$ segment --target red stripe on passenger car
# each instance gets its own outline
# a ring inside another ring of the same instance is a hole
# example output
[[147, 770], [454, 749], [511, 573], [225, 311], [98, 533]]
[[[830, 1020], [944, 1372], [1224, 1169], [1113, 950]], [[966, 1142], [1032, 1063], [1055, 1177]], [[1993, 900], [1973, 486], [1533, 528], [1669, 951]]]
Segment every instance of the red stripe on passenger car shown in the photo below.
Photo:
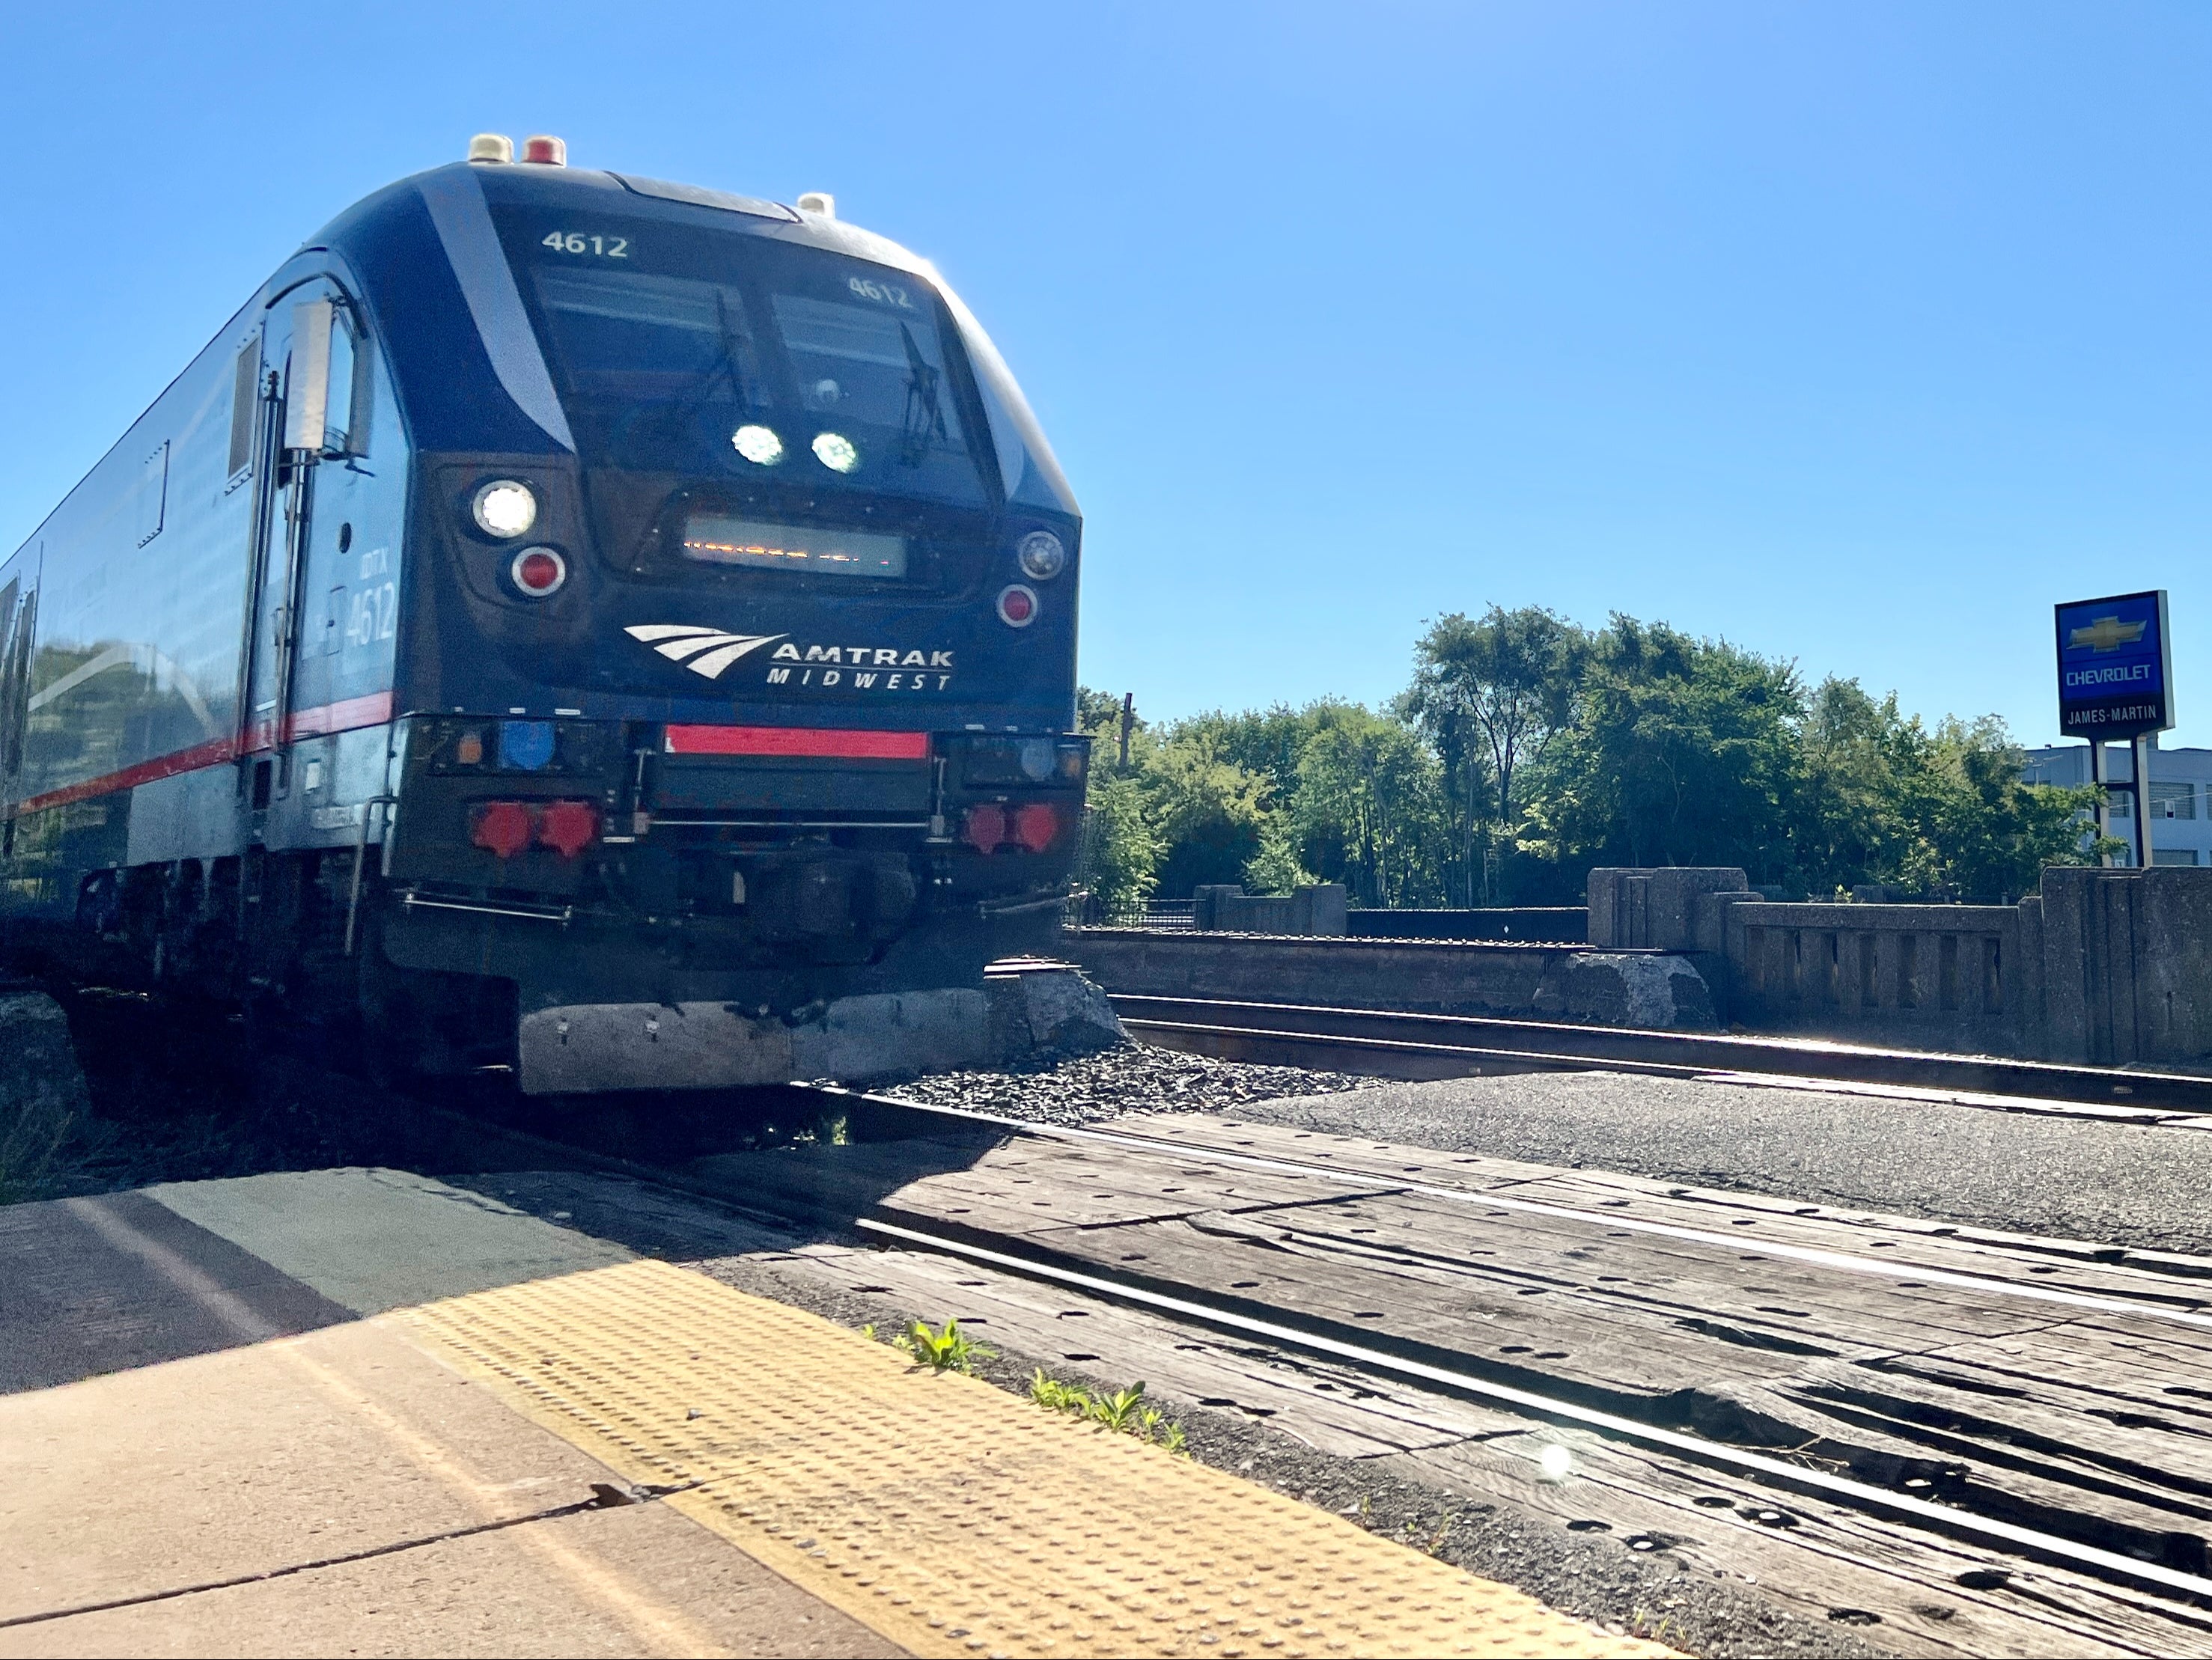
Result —
[[671, 724], [666, 729], [666, 752], [672, 754], [781, 756], [892, 760], [927, 760], [931, 741], [927, 733], [778, 727]]
[[[273, 747], [274, 723], [264, 723], [251, 730], [243, 746], [232, 737], [216, 739], [23, 800], [13, 809], [17, 815], [64, 806], [233, 760], [241, 754], [251, 754]], [[286, 726], [290, 736], [321, 736], [383, 724], [392, 718], [393, 695], [386, 692], [298, 712], [289, 718]]]

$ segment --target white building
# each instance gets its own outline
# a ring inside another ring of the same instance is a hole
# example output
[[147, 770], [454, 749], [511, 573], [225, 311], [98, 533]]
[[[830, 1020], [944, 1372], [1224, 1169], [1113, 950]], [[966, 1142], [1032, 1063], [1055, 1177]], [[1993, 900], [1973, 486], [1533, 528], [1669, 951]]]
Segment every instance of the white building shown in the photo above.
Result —
[[[2160, 865], [2212, 866], [2212, 748], [2153, 748], [2149, 782], [2153, 863]], [[2081, 743], [2028, 749], [2024, 780], [2030, 784], [2077, 785], [2089, 783], [2088, 745]], [[2127, 743], [2106, 745], [2106, 780], [2110, 792], [2111, 833], [2133, 847], [2136, 842], [2132, 757]], [[2132, 852], [2115, 857], [2118, 863], [2133, 863]]]

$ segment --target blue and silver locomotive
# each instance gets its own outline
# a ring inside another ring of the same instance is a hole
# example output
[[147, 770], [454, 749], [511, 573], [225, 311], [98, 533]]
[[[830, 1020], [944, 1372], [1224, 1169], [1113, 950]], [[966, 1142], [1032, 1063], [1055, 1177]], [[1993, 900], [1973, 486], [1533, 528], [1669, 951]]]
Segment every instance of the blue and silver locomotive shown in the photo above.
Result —
[[925, 262], [805, 196], [797, 207], [566, 164], [559, 141], [482, 136], [468, 159], [386, 187], [343, 214], [284, 264], [0, 569], [0, 924], [12, 946], [236, 997], [288, 999], [358, 1016], [374, 1059], [436, 1070], [509, 1063], [532, 1092], [734, 1084], [956, 1063], [981, 1052], [985, 963], [1049, 945], [1079, 843], [1088, 745], [1071, 734], [1080, 521], [1070, 491], [1015, 382], [977, 323]]

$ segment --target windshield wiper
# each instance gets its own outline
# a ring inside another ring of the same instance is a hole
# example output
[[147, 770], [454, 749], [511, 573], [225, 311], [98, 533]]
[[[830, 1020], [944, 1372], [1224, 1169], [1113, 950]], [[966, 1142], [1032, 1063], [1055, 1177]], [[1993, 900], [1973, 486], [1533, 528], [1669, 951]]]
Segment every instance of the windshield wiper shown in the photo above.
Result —
[[939, 401], [939, 373], [924, 359], [909, 326], [902, 321], [899, 327], [909, 367], [900, 456], [904, 466], [917, 467], [925, 457], [931, 439], [945, 439], [948, 434]]
[[741, 410], [749, 407], [745, 382], [739, 361], [745, 346], [743, 336], [732, 327], [725, 291], [718, 287], [714, 291], [716, 318], [716, 356], [700, 370], [690, 392], [668, 406], [656, 417], [641, 408], [633, 412], [631, 419], [646, 430], [678, 435], [689, 428], [720, 381], [726, 381], [733, 401]]

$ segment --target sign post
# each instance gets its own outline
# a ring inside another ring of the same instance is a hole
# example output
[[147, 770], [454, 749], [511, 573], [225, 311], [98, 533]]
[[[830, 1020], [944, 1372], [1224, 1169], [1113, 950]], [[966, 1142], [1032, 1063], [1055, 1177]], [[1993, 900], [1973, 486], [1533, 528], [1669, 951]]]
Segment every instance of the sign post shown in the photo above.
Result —
[[[2149, 811], [2150, 735], [2172, 728], [2172, 669], [2165, 590], [2058, 604], [2054, 609], [2061, 732], [2089, 740], [2091, 782], [2104, 784], [2104, 743], [2124, 739], [2131, 746], [2134, 817], [2138, 866], [2148, 869], [2152, 861]], [[2097, 816], [2100, 836], [2106, 833], [2106, 815], [2100, 807]]]

